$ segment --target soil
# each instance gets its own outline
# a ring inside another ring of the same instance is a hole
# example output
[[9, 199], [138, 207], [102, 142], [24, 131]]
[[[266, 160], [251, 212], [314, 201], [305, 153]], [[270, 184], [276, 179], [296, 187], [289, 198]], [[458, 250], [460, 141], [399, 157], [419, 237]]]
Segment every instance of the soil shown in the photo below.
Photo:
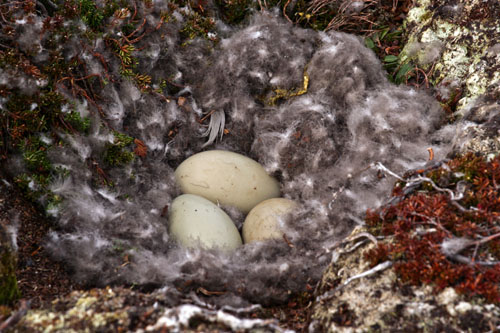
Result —
[[11, 225], [17, 226], [18, 263], [16, 273], [19, 289], [23, 298], [31, 301], [30, 308], [38, 308], [50, 304], [52, 300], [60, 295], [64, 295], [74, 290], [82, 287], [71, 281], [70, 277], [63, 264], [50, 259], [48, 254], [43, 247], [44, 239], [49, 231], [53, 226], [50, 220], [41, 213], [34, 204], [27, 200], [17, 188], [12, 180], [0, 172], [0, 218], [10, 221]]

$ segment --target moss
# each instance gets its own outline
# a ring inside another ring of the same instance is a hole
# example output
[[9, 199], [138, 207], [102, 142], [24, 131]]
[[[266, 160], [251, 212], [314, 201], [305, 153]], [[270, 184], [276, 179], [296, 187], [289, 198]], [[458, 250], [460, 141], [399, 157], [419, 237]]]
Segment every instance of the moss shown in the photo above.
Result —
[[5, 233], [2, 225], [0, 225], [0, 264], [0, 305], [4, 305], [11, 304], [20, 297], [20, 292], [18, 288], [17, 281], [15, 274], [16, 264], [16, 257], [14, 252], [10, 245], [10, 241]]
[[64, 121], [68, 123], [74, 130], [78, 132], [87, 134], [90, 128], [90, 118], [86, 117], [81, 117], [80, 113], [76, 111], [71, 111], [69, 112], [64, 114]]
[[17, 89], [10, 89], [10, 94], [6, 103], [6, 109], [9, 110], [10, 121], [4, 124], [6, 132], [10, 133], [9, 140], [6, 144], [9, 146], [9, 149], [13, 149], [17, 146], [23, 148], [27, 140], [31, 142], [34, 136], [42, 132], [46, 132], [52, 129], [63, 127], [60, 121], [61, 109], [61, 105], [66, 101], [59, 93], [47, 88], [32, 95], [23, 94]]
[[[4, 41], [9, 47], [0, 51], [0, 68], [12, 75], [23, 77], [33, 89], [29, 91], [0, 84], [0, 92], [3, 107], [8, 113], [2, 111], [0, 145], [2, 159], [7, 159], [11, 156], [21, 154], [28, 169], [15, 176], [15, 182], [29, 198], [35, 201], [42, 200], [47, 205], [47, 211], [56, 213], [61, 202], [49, 191], [48, 186], [55, 175], [62, 176], [68, 171], [56, 169], [50, 163], [47, 154], [54, 144], [59, 145], [65, 144], [58, 139], [57, 133], [64, 132], [71, 134], [87, 135], [90, 128], [90, 118], [76, 110], [73, 101], [87, 102], [90, 112], [104, 113], [100, 105], [102, 87], [112, 80], [125, 78], [131, 80], [143, 91], [152, 92], [152, 77], [137, 72], [138, 62], [134, 56], [144, 32], [142, 25], [143, 20], [134, 7], [134, 2], [123, 0], [106, 0], [98, 2], [91, 0], [68, 0], [59, 2], [52, 10], [52, 15], [44, 19], [39, 41], [49, 59], [41, 61], [37, 58], [39, 53], [37, 49], [21, 51], [15, 41], [18, 36], [16, 30], [12, 30], [12, 39]], [[61, 45], [76, 39], [80, 40], [82, 48], [94, 44], [97, 38], [105, 40], [106, 52], [112, 51], [117, 55], [121, 64], [119, 72], [110, 67], [103, 54], [92, 51], [92, 55], [104, 68], [99, 74], [89, 73], [82, 53], [67, 58]], [[128, 163], [136, 157], [129, 146], [134, 139], [115, 133], [115, 142], [107, 147], [104, 155], [92, 157], [104, 162], [103, 166], [114, 167]], [[22, 17], [34, 12], [35, 8], [13, 3], [8, 11], [3, 11], [7, 22], [13, 22]], [[102, 33], [108, 24], [120, 24], [121, 28], [103, 37]], [[99, 167], [94, 170], [99, 178], [106, 172]], [[142, 0], [143, 6], [150, 7], [154, 4], [147, 0]], [[123, 22], [111, 22], [110, 17]], [[41, 81], [38, 87], [33, 80]], [[62, 94], [68, 94], [69, 98], [65, 98]], [[82, 26], [81, 21], [85, 22], [87, 26]], [[124, 38], [123, 33], [131, 36]], [[144, 149], [138, 153], [145, 154]]]
[[[0, 260], [0, 271], [2, 271], [0, 278], [0, 304], [11, 304], [20, 297], [20, 292], [18, 288], [14, 265], [8, 257], [8, 254], [3, 254]], [[9, 268], [8, 265], [13, 266]]]
[[49, 332], [78, 331], [96, 331], [103, 332], [122, 331], [118, 328], [127, 327], [131, 322], [127, 312], [128, 308], [124, 307], [122, 298], [117, 296], [109, 289], [103, 290], [100, 295], [98, 290], [92, 290], [88, 292], [73, 292], [67, 297], [71, 299], [68, 304], [63, 301], [56, 305], [65, 310], [57, 311], [35, 310], [30, 312], [22, 319], [22, 324], [27, 331], [29, 330]]
[[213, 18], [203, 16], [198, 13], [194, 11], [188, 12], [183, 10], [183, 14], [187, 19], [184, 25], [179, 32], [181, 37], [184, 41], [183, 44], [185, 45], [197, 37], [201, 37], [205, 39], [210, 40], [217, 41], [215, 31], [215, 22]]
[[47, 173], [51, 171], [52, 167], [47, 155], [48, 144], [43, 143], [39, 136], [30, 136], [25, 139], [20, 148], [22, 152], [25, 163], [29, 170], [40, 173]]
[[135, 155], [133, 151], [126, 150], [125, 148], [130, 145], [134, 142], [133, 138], [121, 133], [114, 131], [114, 139], [113, 143], [108, 145], [104, 154], [104, 159], [106, 163], [110, 166], [118, 166], [126, 164], [134, 160]]
[[98, 8], [93, 0], [79, 0], [78, 3], [80, 11], [80, 15], [81, 19], [93, 29], [96, 30], [102, 28], [102, 24], [104, 19], [104, 14], [102, 10]]
[[[8, 47], [0, 51], [0, 67], [4, 73], [21, 77], [32, 90], [26, 90], [5, 84], [0, 85], [0, 95], [2, 99], [2, 116], [0, 120], [1, 130], [0, 140], [1, 158], [6, 159], [20, 154], [23, 158], [27, 168], [15, 177], [15, 182], [23, 191], [29, 199], [46, 204], [48, 212], [56, 212], [62, 201], [51, 193], [48, 187], [54, 176], [64, 176], [65, 171], [53, 167], [48, 159], [47, 152], [55, 145], [63, 145], [56, 133], [65, 132], [70, 134], [87, 135], [90, 128], [90, 119], [75, 109], [73, 101], [87, 102], [90, 111], [103, 113], [100, 106], [102, 86], [121, 75], [131, 80], [141, 89], [151, 91], [152, 77], [136, 72], [137, 61], [134, 56], [136, 45], [118, 39], [113, 45], [106, 45], [106, 52], [115, 51], [122, 63], [122, 73], [109, 68], [103, 55], [96, 52], [92, 54], [103, 67], [103, 71], [97, 75], [89, 72], [82, 54], [66, 57], [62, 47], [66, 42], [79, 39], [83, 48], [93, 44], [97, 38], [103, 38], [102, 33], [107, 25], [112, 23], [108, 18], [115, 16], [117, 20], [123, 20], [121, 31], [133, 34], [129, 41], [140, 41], [142, 20], [134, 10], [133, 2], [125, 0], [106, 0], [98, 2], [91, 0], [67, 0], [57, 2], [57, 7], [51, 8], [52, 14], [44, 19], [38, 45], [42, 46], [48, 59], [39, 61], [39, 50], [20, 50], [16, 42], [17, 32], [14, 28], [11, 34], [12, 38], [4, 41]], [[107, 162], [102, 164], [113, 167], [128, 163], [134, 159], [134, 154], [128, 146], [134, 140], [118, 133], [115, 137], [115, 142], [107, 147], [105, 155], [93, 157]], [[3, 11], [6, 22], [14, 22], [26, 15], [30, 15], [36, 9], [13, 2], [8, 9]], [[120, 29], [108, 36], [119, 38]], [[147, 7], [152, 5], [151, 1], [143, 0], [143, 4]], [[96, 168], [96, 174], [104, 174], [104, 170]], [[8, 23], [3, 34], [6, 36], [9, 27]], [[119, 19], [119, 12], [128, 13]], [[88, 27], [82, 26], [81, 21], [85, 22]], [[67, 99], [63, 94], [71, 96]]]
[[114, 15], [116, 11], [122, 8], [126, 8], [128, 5], [127, 1], [123, 0], [105, 0], [99, 3], [94, 0], [65, 0], [63, 5], [58, 7], [59, 9], [56, 15], [60, 15], [67, 19], [79, 18], [89, 27], [94, 31], [103, 31], [105, 26], [106, 19]]
[[238, 24], [242, 22], [253, 9], [255, 9], [256, 5], [255, 1], [251, 0], [215, 0], [215, 4], [219, 7], [221, 13], [222, 19], [226, 22], [230, 24]]
[[[437, 190], [424, 182], [416, 192], [407, 196], [402, 196], [396, 205], [368, 212], [366, 220], [373, 233], [393, 238], [392, 242], [381, 243], [374, 249], [367, 253], [366, 258], [374, 265], [386, 260], [394, 260], [394, 268], [402, 281], [413, 285], [428, 284], [439, 290], [452, 286], [459, 292], [471, 296], [479, 296], [493, 303], [500, 304], [500, 257], [497, 249], [500, 245], [498, 216], [500, 211], [500, 195], [496, 187], [500, 180], [500, 156], [488, 162], [485, 158], [470, 154], [450, 160], [445, 168], [429, 171], [426, 175], [441, 187], [446, 188], [461, 196], [460, 200], [452, 201], [447, 192]], [[474, 246], [469, 246], [458, 253], [473, 261], [471, 265], [448, 258], [441, 249], [441, 245], [448, 239], [464, 238], [478, 243]], [[493, 265], [484, 265], [479, 262], [489, 262]]]

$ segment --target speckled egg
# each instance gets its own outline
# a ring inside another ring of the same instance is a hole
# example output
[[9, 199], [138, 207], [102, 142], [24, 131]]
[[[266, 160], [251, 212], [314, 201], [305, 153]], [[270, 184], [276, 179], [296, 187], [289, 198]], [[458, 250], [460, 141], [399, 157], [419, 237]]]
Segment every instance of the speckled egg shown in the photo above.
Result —
[[282, 238], [283, 233], [280, 229], [280, 222], [286, 215], [294, 210], [298, 205], [294, 201], [282, 198], [271, 198], [260, 203], [251, 210], [247, 216], [244, 223], [242, 232], [244, 242], [247, 243], [272, 239], [277, 239]]
[[193, 155], [180, 164], [174, 173], [183, 193], [194, 194], [204, 197], [215, 203], [235, 206], [243, 212], [247, 213], [260, 202], [280, 195], [279, 183], [275, 179], [268, 175], [261, 165], [248, 157], [233, 152], [217, 150], [212, 150]]
[[175, 198], [169, 209], [169, 232], [171, 236], [184, 246], [189, 247], [201, 246], [208, 249], [217, 248], [225, 250], [233, 250], [242, 245], [242, 241], [239, 232], [230, 217], [221, 209], [210, 201], [200, 196], [189, 194], [185, 194]]

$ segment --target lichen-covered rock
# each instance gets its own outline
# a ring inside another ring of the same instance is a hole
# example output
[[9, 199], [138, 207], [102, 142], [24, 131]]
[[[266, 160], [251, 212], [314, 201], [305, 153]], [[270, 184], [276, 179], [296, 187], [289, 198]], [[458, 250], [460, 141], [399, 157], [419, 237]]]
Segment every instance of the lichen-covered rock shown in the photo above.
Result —
[[[199, 304], [192, 304], [172, 305], [179, 302], [179, 299], [166, 289], [161, 289], [150, 293], [146, 293], [125, 288], [107, 288], [86, 291], [74, 291], [68, 295], [57, 298], [50, 308], [29, 311], [11, 331], [16, 332], [121, 332], [129, 331], [142, 332], [220, 332], [236, 331], [241, 332], [285, 332], [277, 326], [276, 320], [256, 319], [252, 314], [259, 310], [260, 306], [251, 306], [243, 310], [229, 307], [221, 309], [216, 309], [208, 304], [204, 303], [195, 296]], [[253, 318], [238, 318], [249, 316]]]
[[[341, 287], [348, 279], [370, 270], [370, 265], [364, 258], [364, 253], [374, 247], [374, 243], [365, 244], [358, 247], [352, 252], [347, 249], [355, 247], [352, 242], [348, 242], [345, 246], [337, 251], [338, 257], [325, 272], [318, 289], [316, 301], [314, 305], [310, 330], [316, 332], [384, 332], [395, 331], [402, 332], [433, 331], [437, 332], [486, 331], [499, 325], [500, 307], [480, 302], [468, 302], [452, 288], [447, 288], [436, 294], [431, 286], [410, 286], [401, 284], [392, 268], [387, 268], [372, 275], [355, 279], [346, 285]], [[359, 234], [362, 230], [354, 230]]]
[[406, 41], [399, 58], [402, 64], [414, 64], [425, 72], [426, 78], [436, 88], [436, 97], [445, 109], [461, 120], [457, 125], [453, 152], [462, 154], [472, 152], [493, 156], [498, 154], [500, 146], [499, 124], [500, 106], [498, 102], [500, 93], [500, 2], [493, 0], [461, 0], [457, 1], [441, 0], [416, 0], [405, 21]]
[[4, 220], [0, 220], [0, 304], [10, 304], [18, 298], [20, 294], [18, 289], [16, 276], [15, 273], [17, 258], [15, 250], [15, 244], [13, 244], [11, 234], [9, 227], [8, 221]]
[[487, 93], [477, 98], [475, 102], [464, 110], [462, 120], [458, 125], [457, 133], [454, 144], [454, 151], [458, 153], [464, 154], [469, 152], [478, 153], [489, 156], [491, 158], [500, 152], [500, 85], [497, 85]]
[[400, 55], [400, 60], [404, 63], [412, 62], [426, 71], [429, 78], [438, 88], [438, 97], [445, 103], [450, 103], [455, 99], [459, 110], [478, 97], [499, 84], [500, 78], [500, 26], [499, 22], [500, 12], [500, 3], [495, 0], [462, 0], [458, 1], [440, 0], [416, 0], [414, 6], [409, 12], [405, 25], [407, 34], [407, 41]]
[[54, 301], [50, 309], [31, 310], [27, 314], [15, 328], [14, 332], [47, 332], [90, 331], [115, 332], [122, 328], [134, 327], [135, 321], [140, 321], [141, 316], [153, 318], [159, 314], [159, 309], [155, 310], [153, 306], [154, 302], [166, 302], [160, 298], [134, 292], [127, 289], [120, 289], [114, 290], [108, 289], [95, 289], [88, 291], [75, 291], [65, 297], [61, 297]]

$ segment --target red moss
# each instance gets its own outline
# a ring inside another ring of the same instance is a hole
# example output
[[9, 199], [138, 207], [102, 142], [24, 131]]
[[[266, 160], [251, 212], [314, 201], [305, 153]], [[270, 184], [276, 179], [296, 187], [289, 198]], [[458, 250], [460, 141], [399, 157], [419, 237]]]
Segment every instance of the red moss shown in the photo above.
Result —
[[402, 281], [413, 285], [430, 284], [438, 290], [451, 286], [461, 293], [472, 296], [480, 296], [493, 303], [500, 303], [500, 264], [493, 265], [484, 265], [479, 262], [500, 262], [500, 237], [495, 237], [468, 247], [459, 253], [464, 258], [471, 260], [473, 264], [465, 264], [446, 257], [441, 248], [443, 241], [455, 238], [466, 238], [472, 241], [477, 241], [500, 233], [500, 195], [498, 189], [500, 182], [500, 156], [488, 162], [483, 158], [471, 154], [450, 160], [445, 167], [428, 172], [425, 176], [430, 178], [439, 186], [457, 192], [458, 187], [464, 187], [462, 199], [452, 203], [448, 193], [434, 189], [430, 183], [422, 183], [416, 191], [404, 197], [399, 189], [393, 193], [401, 195], [401, 202], [389, 207], [385, 207], [367, 213], [366, 222], [371, 232], [377, 235], [391, 236], [391, 241], [380, 243], [365, 256], [374, 265], [386, 260], [394, 260], [394, 268]]

